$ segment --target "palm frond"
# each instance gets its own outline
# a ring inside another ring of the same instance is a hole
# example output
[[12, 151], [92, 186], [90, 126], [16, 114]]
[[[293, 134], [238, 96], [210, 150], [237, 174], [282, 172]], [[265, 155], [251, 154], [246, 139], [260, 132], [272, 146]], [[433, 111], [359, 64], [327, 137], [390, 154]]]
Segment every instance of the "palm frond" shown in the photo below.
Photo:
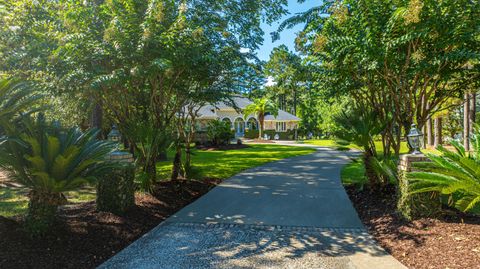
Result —
[[478, 152], [479, 140], [478, 138], [479, 130], [476, 126], [475, 133], [471, 138], [473, 148], [473, 152], [467, 153], [463, 145], [456, 141], [452, 141], [455, 151], [450, 151], [441, 146], [437, 148], [441, 154], [427, 154], [428, 158], [432, 161], [430, 164], [424, 163], [418, 163], [413, 166], [421, 172], [411, 172], [407, 174], [407, 178], [411, 183], [411, 193], [421, 193], [435, 191], [446, 195], [450, 195], [451, 199], [455, 197], [460, 197], [452, 204], [458, 209], [465, 212], [472, 210], [480, 201], [480, 162]]

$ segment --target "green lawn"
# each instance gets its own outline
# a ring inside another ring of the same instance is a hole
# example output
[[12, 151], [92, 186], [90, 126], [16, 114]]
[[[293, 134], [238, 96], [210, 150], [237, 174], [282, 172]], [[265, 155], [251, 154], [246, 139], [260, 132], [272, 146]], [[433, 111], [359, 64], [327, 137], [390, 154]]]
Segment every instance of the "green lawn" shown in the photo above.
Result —
[[367, 180], [365, 176], [365, 167], [361, 159], [356, 159], [358, 160], [353, 161], [342, 168], [341, 173], [341, 179], [343, 184], [348, 185], [363, 185], [367, 183]]
[[[226, 179], [244, 170], [270, 162], [301, 155], [312, 153], [315, 149], [303, 147], [296, 147], [275, 145], [255, 144], [243, 149], [231, 150], [226, 151], [222, 150], [214, 151], [207, 151], [195, 150], [192, 159], [192, 163], [195, 170], [195, 178], [199, 179], [206, 178], [215, 178]], [[172, 154], [169, 154], [169, 161], [163, 162], [158, 162], [157, 167], [160, 178], [168, 178], [172, 167]]]
[[[25, 214], [27, 210], [28, 200], [27, 196], [28, 190], [20, 188], [8, 188], [2, 187], [0, 190], [0, 216], [7, 217], [11, 217], [17, 215], [21, 215]], [[81, 190], [73, 192], [69, 192], [65, 193], [67, 198], [70, 203], [78, 203], [90, 201], [95, 200], [95, 189], [92, 187], [86, 187]]]
[[[343, 167], [341, 173], [341, 178], [343, 183], [347, 185], [355, 184], [356, 185], [363, 185], [367, 183], [366, 177], [364, 176], [365, 172], [365, 167], [361, 159], [357, 159]], [[409, 150], [406, 142], [402, 142], [401, 145], [400, 154], [406, 154]], [[380, 141], [376, 141], [376, 145], [379, 156], [382, 156], [383, 152], [383, 147]], [[422, 153], [428, 153], [439, 154], [439, 151], [432, 149], [422, 149]]]
[[26, 197], [26, 193], [24, 190], [7, 188], [2, 187], [0, 190], [0, 216], [9, 217], [16, 216], [14, 215], [25, 214], [28, 202], [28, 198]]
[[[341, 145], [337, 144], [335, 140], [329, 139], [323, 139], [319, 140], [307, 140], [303, 141], [303, 143], [325, 147], [333, 147], [343, 149], [358, 149], [358, 146], [357, 146], [353, 144], [345, 145]], [[408, 153], [408, 147], [406, 142], [401, 142], [400, 154]], [[376, 141], [375, 143], [377, 150], [380, 155], [383, 154], [383, 149], [382, 142], [380, 141]]]

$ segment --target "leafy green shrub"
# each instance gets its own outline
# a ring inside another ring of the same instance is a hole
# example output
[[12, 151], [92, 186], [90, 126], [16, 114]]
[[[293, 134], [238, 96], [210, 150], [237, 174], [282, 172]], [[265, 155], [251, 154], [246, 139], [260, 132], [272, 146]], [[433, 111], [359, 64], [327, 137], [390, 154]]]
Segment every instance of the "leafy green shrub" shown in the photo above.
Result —
[[134, 182], [135, 174], [135, 167], [133, 163], [119, 163], [118, 167], [112, 170], [107, 174], [98, 179], [97, 187], [96, 208], [100, 211], [109, 212], [120, 215], [124, 213], [135, 205], [135, 186]]
[[288, 130], [285, 132], [278, 132], [275, 130], [266, 130], [265, 129], [264, 134], [267, 134], [270, 138], [272, 141], [277, 133], [279, 136], [279, 140], [294, 140], [295, 138], [295, 130]]
[[259, 130], [252, 130], [250, 129], [245, 131], [244, 137], [248, 139], [257, 139], [259, 136]]
[[411, 183], [412, 193], [422, 193], [435, 191], [450, 197], [450, 204], [456, 208], [464, 212], [471, 212], [480, 202], [480, 134], [478, 126], [477, 126], [471, 140], [471, 144], [474, 149], [470, 152], [466, 152], [464, 146], [452, 139], [451, 143], [455, 148], [455, 152], [446, 149], [440, 145], [437, 149], [442, 154], [427, 154], [427, 157], [433, 162], [421, 162], [413, 164], [415, 168], [421, 170], [420, 172], [412, 172], [407, 175], [408, 179]]
[[230, 128], [230, 125], [222, 121], [216, 120], [215, 120], [208, 123], [207, 131], [207, 135], [211, 143], [215, 146], [228, 144], [230, 140], [234, 138], [234, 134]]
[[35, 121], [29, 117], [25, 117], [17, 128], [18, 131], [9, 131], [0, 143], [0, 169], [4, 171], [9, 178], [30, 189], [28, 211], [26, 222], [27, 229], [34, 235], [41, 235], [49, 229], [55, 218], [58, 206], [66, 202], [63, 192], [76, 190], [84, 184], [94, 182], [99, 176], [104, 174], [111, 165], [106, 161], [106, 157], [115, 147], [109, 142], [96, 140], [97, 131], [90, 131], [83, 133], [75, 128], [65, 130], [58, 126], [46, 123], [41, 116]]
[[385, 125], [378, 120], [378, 116], [374, 112], [370, 111], [351, 110], [346, 112], [343, 112], [335, 117], [339, 129], [335, 134], [339, 141], [338, 143], [345, 143], [345, 141], [355, 144], [363, 150], [363, 160], [365, 167], [365, 175], [368, 179], [370, 188], [378, 188], [387, 183], [386, 179], [390, 177], [384, 176], [378, 173], [384, 170], [387, 171], [387, 164], [383, 165], [377, 155], [377, 152], [375, 144], [375, 137], [381, 133], [384, 129]]

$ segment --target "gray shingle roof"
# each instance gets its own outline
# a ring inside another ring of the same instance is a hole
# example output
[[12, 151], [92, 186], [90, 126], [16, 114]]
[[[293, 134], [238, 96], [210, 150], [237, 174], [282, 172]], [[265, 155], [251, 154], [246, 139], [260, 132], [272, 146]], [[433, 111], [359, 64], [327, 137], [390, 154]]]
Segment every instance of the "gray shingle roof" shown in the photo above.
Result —
[[[207, 105], [201, 108], [199, 112], [199, 118], [208, 119], [218, 117], [214, 110], [223, 110], [227, 109], [230, 110], [234, 108], [232, 106], [224, 102], [220, 102], [214, 106], [212, 105]], [[265, 118], [266, 121], [300, 121], [301, 119], [283, 110], [279, 110], [278, 116], [276, 118], [272, 115], [267, 115]], [[247, 98], [239, 96], [233, 97], [233, 102], [235, 102], [236, 106], [243, 109], [253, 102]]]
[[265, 120], [268, 121], [274, 121], [272, 120], [281, 121], [298, 121], [302, 120], [294, 115], [282, 110], [279, 110], [278, 116], [276, 118], [272, 115], [269, 115], [265, 116]]

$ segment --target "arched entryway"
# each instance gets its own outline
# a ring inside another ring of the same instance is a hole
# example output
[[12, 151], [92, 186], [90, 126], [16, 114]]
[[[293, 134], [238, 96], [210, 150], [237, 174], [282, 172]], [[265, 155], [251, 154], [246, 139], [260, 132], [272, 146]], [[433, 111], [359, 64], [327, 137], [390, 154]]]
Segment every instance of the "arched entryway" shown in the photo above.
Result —
[[232, 123], [230, 119], [228, 118], [223, 118], [222, 121], [223, 122], [227, 124], [231, 129], [232, 127]]
[[238, 137], [243, 137], [245, 133], [245, 121], [241, 118], [237, 118], [234, 123], [235, 132], [235, 136]]
[[251, 117], [253, 118], [249, 118], [247, 122], [247, 128], [250, 130], [258, 130], [259, 128], [258, 122], [255, 118]]

